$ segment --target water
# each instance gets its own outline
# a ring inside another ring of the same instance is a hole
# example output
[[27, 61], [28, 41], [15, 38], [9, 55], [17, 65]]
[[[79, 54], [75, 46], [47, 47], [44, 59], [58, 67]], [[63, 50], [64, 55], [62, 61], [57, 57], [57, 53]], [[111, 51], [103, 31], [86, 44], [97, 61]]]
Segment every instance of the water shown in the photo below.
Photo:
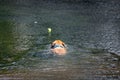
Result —
[[[30, 80], [105, 80], [120, 80], [119, 57], [115, 57], [108, 52], [114, 52], [119, 55], [120, 40], [119, 42], [120, 37], [120, 33], [119, 20], [120, 17], [119, 12], [119, 1], [111, 1], [113, 0], [107, 1], [97, 1], [84, 0], [86, 1], [81, 0], [71, 1], [73, 0], [68, 1], [68, 0], [63, 1], [63, 0], [59, 1], [51, 0], [53, 1], [44, 0], [46, 1], [22, 0], [13, 0], [12, 2], [9, 0], [0, 0], [0, 80], [25, 80], [29, 79]], [[64, 56], [60, 56], [54, 55], [50, 52], [50, 43], [56, 39], [60, 39], [64, 41], [67, 45], [68, 49], [68, 53]], [[52, 29], [51, 33], [48, 32], [48, 28]]]

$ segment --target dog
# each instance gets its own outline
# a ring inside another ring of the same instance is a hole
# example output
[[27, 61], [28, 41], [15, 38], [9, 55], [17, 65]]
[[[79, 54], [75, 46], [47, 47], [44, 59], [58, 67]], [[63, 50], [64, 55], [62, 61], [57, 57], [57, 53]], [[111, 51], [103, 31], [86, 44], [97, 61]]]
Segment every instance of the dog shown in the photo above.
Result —
[[56, 41], [52, 42], [51, 47], [51, 52], [58, 55], [65, 55], [67, 52], [67, 48], [64, 42], [60, 40], [54, 40]]

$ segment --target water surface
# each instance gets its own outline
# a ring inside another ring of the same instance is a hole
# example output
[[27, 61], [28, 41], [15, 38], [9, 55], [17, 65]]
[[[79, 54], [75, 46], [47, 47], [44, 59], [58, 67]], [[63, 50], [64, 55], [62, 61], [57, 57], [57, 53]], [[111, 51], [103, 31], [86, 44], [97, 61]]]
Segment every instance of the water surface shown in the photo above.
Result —
[[[120, 37], [120, 33], [119, 20], [120, 17], [119, 12], [119, 1], [112, 1], [114, 0], [106, 1], [92, 1], [88, 0], [84, 1], [83, 0], [73, 1], [50, 1], [46, 0], [44, 1], [24, 0], [18, 1], [20, 0], [13, 0], [13, 2], [4, 0], [0, 0], [0, 80], [28, 80], [26, 79], [33, 80], [103, 80], [103, 79], [107, 80], [111, 79], [112, 80], [119, 80], [120, 78], [119, 76], [120, 72], [119, 66], [120, 66], [119, 62], [119, 58], [113, 56], [108, 52], [114, 52], [119, 54], [120, 40], [119, 42]], [[68, 49], [68, 53], [64, 56], [60, 56], [54, 55], [50, 52], [50, 43], [56, 39], [60, 39], [64, 41], [67, 45]], [[52, 29], [52, 33], [48, 33], [48, 28]]]

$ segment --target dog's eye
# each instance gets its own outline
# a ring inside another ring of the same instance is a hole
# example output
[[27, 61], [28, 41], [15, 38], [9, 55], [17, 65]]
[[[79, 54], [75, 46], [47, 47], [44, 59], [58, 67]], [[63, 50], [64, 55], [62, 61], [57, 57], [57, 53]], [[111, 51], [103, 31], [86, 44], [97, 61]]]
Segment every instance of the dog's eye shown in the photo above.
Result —
[[54, 48], [55, 44], [51, 44], [51, 48]]
[[61, 44], [64, 46], [65, 48], [65, 44]]
[[54, 48], [54, 46], [51, 46], [51, 48]]

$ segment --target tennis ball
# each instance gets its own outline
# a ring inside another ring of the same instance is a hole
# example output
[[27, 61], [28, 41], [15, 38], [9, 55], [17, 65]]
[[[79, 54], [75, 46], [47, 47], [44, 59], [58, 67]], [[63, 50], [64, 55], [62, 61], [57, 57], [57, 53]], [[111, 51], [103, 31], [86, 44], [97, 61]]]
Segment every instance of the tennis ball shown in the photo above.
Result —
[[48, 33], [51, 33], [52, 29], [50, 28], [48, 28]]

